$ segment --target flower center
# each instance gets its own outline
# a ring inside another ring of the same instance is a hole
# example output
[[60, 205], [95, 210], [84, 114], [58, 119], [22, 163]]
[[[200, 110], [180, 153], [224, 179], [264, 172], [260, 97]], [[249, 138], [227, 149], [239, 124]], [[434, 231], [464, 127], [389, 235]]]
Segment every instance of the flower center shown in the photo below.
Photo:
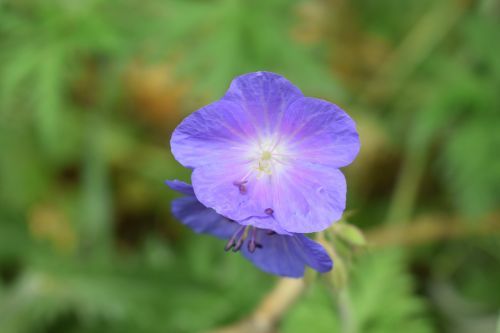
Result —
[[257, 169], [259, 172], [258, 176], [262, 176], [262, 174], [266, 174], [271, 175], [272, 173], [272, 154], [271, 152], [266, 150], [262, 152], [260, 159], [258, 160], [258, 164]]
[[249, 182], [253, 179], [266, 179], [272, 175], [276, 174], [284, 169], [290, 161], [290, 155], [286, 145], [282, 143], [281, 144], [279, 139], [271, 138], [267, 138], [254, 141], [248, 148], [248, 153], [246, 156], [249, 162], [246, 166], [248, 167], [246, 174], [242, 177], [233, 181], [233, 185], [238, 188], [239, 192], [243, 195], [247, 194], [250, 185]]
[[263, 152], [261, 158], [261, 160], [270, 160], [272, 158], [272, 154], [271, 152], [266, 150], [266, 151]]
[[288, 151], [285, 143], [279, 137], [270, 137], [266, 138], [261, 138], [255, 146], [253, 153], [255, 163], [253, 169], [257, 171], [257, 179], [267, 175], [271, 175], [279, 171], [287, 162]]

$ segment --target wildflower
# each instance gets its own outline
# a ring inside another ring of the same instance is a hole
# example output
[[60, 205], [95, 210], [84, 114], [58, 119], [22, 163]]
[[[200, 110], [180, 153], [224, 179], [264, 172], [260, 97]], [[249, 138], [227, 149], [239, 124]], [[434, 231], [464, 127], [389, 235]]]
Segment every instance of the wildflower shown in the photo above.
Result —
[[172, 204], [173, 214], [183, 223], [198, 233], [210, 234], [219, 238], [228, 240], [225, 249], [228, 251], [241, 252], [245, 258], [264, 271], [273, 274], [290, 277], [303, 277], [306, 264], [319, 272], [326, 272], [331, 270], [333, 263], [324, 248], [319, 244], [301, 234], [279, 234], [273, 231], [263, 229], [252, 226], [242, 225], [216, 213], [213, 209], [208, 208], [198, 201], [191, 185], [175, 180], [166, 182], [171, 188], [186, 195], [174, 200]]
[[[300, 90], [284, 78], [276, 74], [267, 72], [255, 72], [235, 78], [223, 98], [198, 110], [186, 118], [175, 130], [171, 139], [171, 149], [176, 159], [184, 166], [193, 169], [192, 180], [195, 195], [202, 205], [213, 209], [219, 214], [239, 223], [259, 228], [257, 233], [262, 234], [261, 228], [271, 230], [281, 234], [318, 232], [325, 229], [340, 218], [345, 208], [346, 194], [346, 181], [339, 168], [350, 164], [358, 153], [360, 144], [353, 120], [336, 105], [320, 99], [304, 97]], [[269, 240], [274, 245], [274, 237], [262, 237]], [[293, 239], [304, 239], [297, 235]]]

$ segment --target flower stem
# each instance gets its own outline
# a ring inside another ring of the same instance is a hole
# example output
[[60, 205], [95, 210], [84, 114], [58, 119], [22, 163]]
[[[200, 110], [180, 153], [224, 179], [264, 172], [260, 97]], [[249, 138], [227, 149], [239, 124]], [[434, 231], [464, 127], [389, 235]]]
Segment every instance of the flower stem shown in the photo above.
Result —
[[341, 333], [357, 333], [358, 331], [357, 325], [353, 315], [351, 302], [350, 299], [347, 288], [344, 288], [338, 292], [337, 303], [340, 318], [341, 326]]
[[389, 224], [401, 223], [409, 220], [416, 202], [419, 189], [419, 186], [425, 170], [427, 158], [427, 151], [425, 147], [418, 147], [420, 148], [407, 149], [406, 154], [393, 195], [389, 209], [386, 222]]

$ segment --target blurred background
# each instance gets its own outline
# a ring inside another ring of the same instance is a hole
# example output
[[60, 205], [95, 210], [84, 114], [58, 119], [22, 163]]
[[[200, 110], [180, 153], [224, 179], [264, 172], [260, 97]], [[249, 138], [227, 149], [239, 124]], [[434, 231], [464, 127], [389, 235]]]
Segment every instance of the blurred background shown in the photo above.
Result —
[[177, 178], [189, 181], [189, 172], [174, 161], [169, 149], [170, 133], [184, 116], [221, 96], [234, 76], [263, 69], [280, 73], [300, 87], [306, 95], [327, 99], [343, 107], [356, 120], [363, 145], [359, 157], [345, 171], [348, 183], [348, 212], [345, 219], [366, 233], [366, 246], [353, 228], [341, 251], [336, 249], [336, 268], [321, 279], [309, 274], [306, 291], [282, 316], [276, 332], [291, 333], [305, 332], [354, 333], [411, 332], [500, 333], [500, 2], [495, 0], [253, 0], [0, 0], [0, 333], [112, 332], [202, 332], [234, 322], [250, 314], [279, 279], [259, 271], [239, 255], [224, 253], [222, 241], [194, 234], [170, 216], [170, 201], [177, 195], [164, 186], [164, 180]]

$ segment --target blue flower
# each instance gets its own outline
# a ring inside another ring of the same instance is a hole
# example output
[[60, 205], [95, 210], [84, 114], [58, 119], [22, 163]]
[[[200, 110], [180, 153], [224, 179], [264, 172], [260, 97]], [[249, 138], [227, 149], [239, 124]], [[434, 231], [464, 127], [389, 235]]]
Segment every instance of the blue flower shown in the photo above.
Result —
[[[300, 90], [283, 77], [270, 72], [255, 72], [235, 78], [223, 98], [198, 110], [186, 118], [175, 130], [171, 139], [171, 147], [174, 157], [184, 166], [193, 169], [192, 182], [197, 199], [205, 206], [234, 221], [262, 229], [269, 229], [281, 234], [318, 232], [325, 229], [341, 218], [346, 202], [346, 182], [340, 168], [352, 163], [359, 150], [360, 144], [354, 121], [336, 105], [320, 99], [305, 97]], [[293, 240], [302, 238], [294, 236]], [[285, 237], [287, 243], [292, 241]]]
[[309, 266], [319, 272], [326, 272], [332, 269], [333, 262], [323, 247], [302, 234], [279, 234], [274, 231], [241, 224], [216, 213], [213, 209], [208, 208], [198, 201], [192, 186], [177, 180], [165, 182], [172, 188], [186, 196], [173, 200], [172, 205], [172, 212], [181, 222], [198, 233], [209, 234], [228, 241], [225, 250], [240, 251], [245, 258], [264, 271], [275, 275], [298, 278], [304, 276], [305, 266]]
[[193, 186], [178, 181], [168, 182], [170, 187], [187, 195], [174, 201], [172, 207], [175, 216], [198, 233], [206, 233], [228, 240], [226, 250], [240, 251], [249, 260], [264, 271], [282, 276], [297, 277], [303, 276], [306, 265], [322, 273], [332, 269], [332, 261], [323, 247], [302, 234], [324, 230], [341, 218], [346, 205], [346, 182], [340, 168], [350, 164], [359, 152], [360, 144], [354, 121], [336, 105], [320, 99], [305, 97], [300, 90], [283, 77], [270, 72], [257, 72], [243, 75], [234, 79], [225, 95], [219, 100], [200, 109], [184, 119], [172, 134], [171, 147], [174, 157], [183, 165], [193, 170], [191, 178]]

